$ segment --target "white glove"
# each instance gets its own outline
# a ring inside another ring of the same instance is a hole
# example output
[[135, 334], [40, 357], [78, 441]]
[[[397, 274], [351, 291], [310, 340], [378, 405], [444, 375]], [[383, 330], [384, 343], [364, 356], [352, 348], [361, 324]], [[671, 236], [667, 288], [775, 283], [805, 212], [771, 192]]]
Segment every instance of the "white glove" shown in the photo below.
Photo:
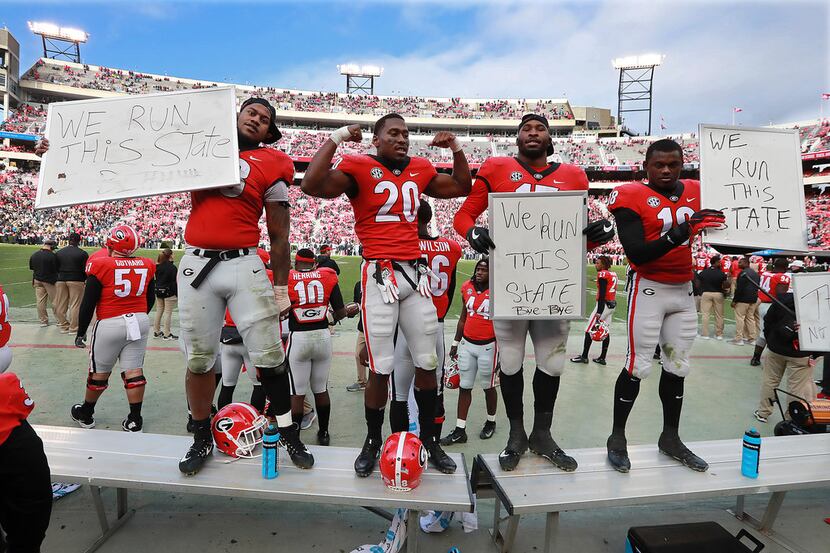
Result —
[[282, 313], [291, 308], [291, 304], [288, 293], [288, 285], [274, 285], [274, 292], [277, 305], [280, 313]]
[[397, 302], [399, 298], [399, 290], [393, 268], [390, 261], [376, 261], [376, 275], [375, 282], [380, 291], [383, 302], [389, 304]]
[[418, 290], [421, 296], [429, 298], [432, 297], [431, 282], [431, 277], [438, 278], [432, 270], [426, 264], [419, 263], [417, 266], [417, 270], [419, 274], [418, 286]]

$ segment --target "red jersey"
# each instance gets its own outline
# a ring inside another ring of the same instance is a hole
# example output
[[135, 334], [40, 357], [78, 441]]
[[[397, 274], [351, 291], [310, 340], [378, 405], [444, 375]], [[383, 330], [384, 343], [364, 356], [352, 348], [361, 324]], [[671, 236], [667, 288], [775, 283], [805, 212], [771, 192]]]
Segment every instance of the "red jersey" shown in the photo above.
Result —
[[731, 258], [725, 256], [721, 258], [720, 263], [721, 271], [729, 276], [731, 274], [732, 262]]
[[732, 260], [732, 263], [730, 268], [730, 272], [733, 279], [737, 279], [737, 278], [740, 274], [742, 271], [737, 260]]
[[462, 255], [461, 247], [455, 240], [440, 237], [436, 238], [420, 239], [420, 247], [421, 257], [425, 258], [429, 267], [437, 278], [430, 277], [432, 299], [436, 309], [439, 321], [443, 321], [448, 311], [451, 301], [448, 290], [455, 273], [457, 264]]
[[23, 387], [18, 377], [13, 373], [7, 372], [0, 374], [0, 446], [6, 441], [12, 431], [24, 421], [33, 409], [34, 403], [29, 397]]
[[[597, 273], [597, 281], [598, 287], [596, 299], [598, 300], [603, 299], [606, 301], [615, 301], [618, 278], [615, 272], [608, 270], [602, 270]], [[605, 298], [600, 298], [599, 293], [599, 285], [600, 281], [605, 281], [606, 285]]]
[[239, 156], [241, 182], [235, 185], [214, 189], [191, 191], [192, 209], [185, 231], [185, 241], [192, 246], [214, 249], [233, 249], [258, 246], [260, 235], [259, 222], [266, 202], [288, 202], [288, 186], [294, 182], [294, 166], [290, 158], [283, 152], [272, 148], [257, 148], [240, 151]]
[[764, 303], [771, 303], [772, 301], [771, 297], [777, 298], [777, 289], [778, 285], [785, 285], [789, 286], [791, 283], [791, 279], [790, 275], [783, 273], [763, 272], [760, 277], [760, 281], [759, 300]]
[[[631, 210], [639, 216], [643, 228], [645, 241], [657, 240], [672, 228], [685, 222], [696, 212], [700, 210], [700, 185], [698, 180], [682, 179], [683, 189], [679, 197], [674, 195], [667, 197], [657, 192], [642, 182], [633, 182], [618, 186], [610, 193], [608, 206], [613, 213], [621, 209]], [[660, 258], [638, 266], [631, 262], [633, 269], [647, 279], [669, 284], [688, 282], [693, 279], [693, 266], [691, 249], [688, 240], [681, 245], [674, 248]]]
[[0, 347], [5, 346], [9, 341], [11, 333], [11, 326], [8, 319], [9, 309], [9, 303], [8, 298], [0, 286]]
[[709, 259], [704, 256], [699, 256], [694, 259], [695, 268], [694, 266], [695, 271], [699, 272], [709, 267]]
[[462, 236], [466, 236], [469, 229], [473, 227], [477, 218], [488, 208], [488, 193], [528, 192], [575, 191], [588, 190], [588, 180], [584, 171], [576, 165], [554, 163], [544, 168], [533, 168], [514, 157], [493, 157], [486, 160], [478, 170], [471, 192], [455, 215], [453, 224], [456, 231]]
[[413, 260], [421, 257], [417, 227], [417, 213], [420, 203], [420, 196], [437, 173], [431, 162], [424, 158], [415, 157], [409, 158], [398, 168], [389, 167], [374, 155], [345, 155], [334, 164], [334, 168], [350, 175], [357, 185], [355, 190], [349, 196], [355, 219], [355, 232], [363, 247], [363, 257], [369, 259]]
[[109, 251], [107, 247], [103, 247], [89, 255], [89, 256], [87, 260], [88, 261], [98, 257], [109, 257]]
[[[291, 306], [289, 329], [294, 330], [310, 330], [328, 327], [327, 319], [328, 309], [332, 293], [338, 284], [337, 274], [331, 269], [324, 267], [309, 271], [290, 270], [288, 277], [288, 289]], [[342, 307], [342, 297], [339, 305], [334, 305], [335, 309]]]
[[471, 342], [480, 344], [494, 341], [495, 337], [492, 320], [490, 318], [490, 295], [489, 288], [479, 292], [470, 280], [466, 280], [462, 287], [462, 298], [467, 315], [463, 330], [463, 337]]
[[154, 277], [157, 265], [151, 260], [143, 257], [97, 257], [88, 261], [85, 272], [90, 276], [95, 276], [102, 286], [102, 292], [96, 306], [96, 315], [99, 320], [115, 317], [130, 313], [147, 313], [147, 286]]

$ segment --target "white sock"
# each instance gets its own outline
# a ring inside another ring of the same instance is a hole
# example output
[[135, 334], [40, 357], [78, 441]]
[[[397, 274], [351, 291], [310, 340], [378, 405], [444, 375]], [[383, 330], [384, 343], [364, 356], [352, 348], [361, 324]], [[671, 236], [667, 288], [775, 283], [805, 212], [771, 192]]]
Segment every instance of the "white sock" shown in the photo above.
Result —
[[495, 422], [496, 418], [496, 414], [492, 415], [488, 414], [486, 420], [489, 422]]
[[293, 423], [292, 415], [290, 411], [284, 414], [276, 416], [277, 426], [283, 428], [291, 426]]
[[457, 428], [464, 429], [466, 428], [466, 420], [462, 419], [457, 419], [456, 426]]

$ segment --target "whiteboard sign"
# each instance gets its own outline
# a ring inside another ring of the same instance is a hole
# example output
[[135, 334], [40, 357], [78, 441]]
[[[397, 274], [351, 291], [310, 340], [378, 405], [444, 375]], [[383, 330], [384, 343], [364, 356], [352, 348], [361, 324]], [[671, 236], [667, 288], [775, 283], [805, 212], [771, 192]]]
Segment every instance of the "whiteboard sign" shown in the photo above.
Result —
[[727, 229], [706, 231], [705, 241], [709, 244], [806, 251], [808, 226], [805, 209], [802, 168], [798, 131], [793, 129], [751, 128], [701, 124], [699, 128], [701, 191], [701, 204], [703, 208], [724, 210]]
[[585, 297], [586, 239], [582, 233], [587, 221], [587, 192], [553, 192], [549, 193], [495, 193], [489, 195], [489, 230], [496, 247], [491, 253], [490, 268], [491, 318], [496, 319], [576, 319], [584, 317]]
[[46, 132], [51, 147], [42, 159], [35, 208], [44, 208], [171, 193], [236, 184], [240, 181], [236, 118], [236, 100], [233, 86], [158, 94], [129, 96], [118, 98], [49, 103]]
[[799, 346], [802, 351], [813, 352], [830, 352], [830, 273], [824, 272], [817, 273], [796, 273], [792, 275], [792, 284], [796, 314], [796, 318], [799, 324]]

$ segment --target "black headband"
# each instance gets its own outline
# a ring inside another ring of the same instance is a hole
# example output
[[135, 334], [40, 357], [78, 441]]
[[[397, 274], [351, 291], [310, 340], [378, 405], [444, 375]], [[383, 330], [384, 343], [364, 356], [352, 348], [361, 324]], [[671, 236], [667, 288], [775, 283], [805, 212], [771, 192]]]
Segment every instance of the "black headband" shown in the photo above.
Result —
[[256, 104], [262, 105], [268, 109], [270, 114], [271, 119], [268, 131], [272, 136], [272, 140], [265, 140], [262, 142], [269, 144], [278, 141], [282, 136], [276, 124], [276, 114], [275, 109], [265, 98], [251, 97], [242, 104], [240, 109], [244, 109], [247, 105]]
[[[518, 130], [519, 130], [529, 121], [537, 121], [543, 124], [549, 132], [549, 124], [548, 120], [544, 116], [537, 114], [530, 113], [523, 116], [519, 125]], [[551, 142], [548, 147], [546, 152], [548, 156], [552, 155], [554, 152], [554, 150]]]

